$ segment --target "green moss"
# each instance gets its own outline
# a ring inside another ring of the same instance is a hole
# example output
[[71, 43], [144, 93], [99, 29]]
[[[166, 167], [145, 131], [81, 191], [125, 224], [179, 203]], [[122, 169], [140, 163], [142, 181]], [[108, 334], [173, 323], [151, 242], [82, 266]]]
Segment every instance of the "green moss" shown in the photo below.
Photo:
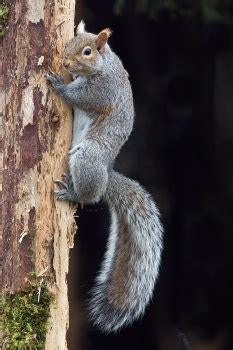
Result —
[[0, 0], [0, 38], [4, 36], [5, 33], [4, 28], [4, 24], [8, 14], [9, 10], [9, 9], [6, 4], [4, 0]]
[[1, 302], [2, 315], [3, 323], [4, 345], [6, 349], [18, 350], [37, 349], [44, 349], [45, 340], [48, 326], [49, 312], [50, 307], [53, 297], [44, 283], [35, 283], [33, 282], [27, 290], [11, 295], [5, 292], [2, 293]]

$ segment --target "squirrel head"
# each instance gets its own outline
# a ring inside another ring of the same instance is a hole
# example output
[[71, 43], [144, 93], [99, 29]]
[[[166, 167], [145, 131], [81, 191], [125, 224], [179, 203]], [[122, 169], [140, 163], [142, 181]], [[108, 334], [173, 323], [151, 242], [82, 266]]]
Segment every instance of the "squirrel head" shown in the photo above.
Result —
[[74, 76], [88, 76], [93, 75], [97, 73], [101, 70], [103, 63], [103, 57], [105, 53], [109, 48], [107, 43], [108, 39], [111, 34], [111, 30], [108, 28], [103, 30], [97, 35], [90, 33], [85, 32], [85, 25], [83, 21], [81, 21], [78, 26], [76, 32], [76, 36], [67, 43], [65, 47], [63, 59], [63, 64], [64, 68], [70, 72]]

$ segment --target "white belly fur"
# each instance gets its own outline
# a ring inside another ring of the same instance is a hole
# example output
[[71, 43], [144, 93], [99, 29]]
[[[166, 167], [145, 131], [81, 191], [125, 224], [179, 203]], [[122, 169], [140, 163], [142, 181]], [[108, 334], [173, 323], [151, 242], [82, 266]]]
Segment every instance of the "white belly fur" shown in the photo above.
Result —
[[91, 121], [90, 119], [85, 112], [77, 108], [74, 108], [74, 113], [73, 128], [73, 132], [71, 148], [69, 153], [71, 154], [75, 153], [77, 149], [80, 145], [85, 139], [88, 131], [91, 125]]

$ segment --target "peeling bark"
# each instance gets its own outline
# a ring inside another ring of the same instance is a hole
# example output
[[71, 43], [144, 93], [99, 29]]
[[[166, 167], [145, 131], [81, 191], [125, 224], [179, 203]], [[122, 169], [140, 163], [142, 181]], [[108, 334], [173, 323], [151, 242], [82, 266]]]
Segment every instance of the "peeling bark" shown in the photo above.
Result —
[[66, 331], [68, 327], [68, 303], [66, 277], [68, 270], [69, 249], [73, 244], [73, 235], [75, 226], [73, 217], [74, 209], [67, 203], [57, 202], [54, 197], [54, 180], [60, 177], [67, 169], [67, 152], [70, 144], [72, 119], [70, 110], [50, 88], [44, 76], [51, 69], [58, 71], [60, 67], [60, 59], [64, 45], [73, 36], [75, 0], [53, 0], [47, 1], [11, 0], [7, 31], [3, 44], [4, 53], [3, 64], [3, 74], [5, 94], [3, 125], [4, 131], [3, 210], [3, 288], [11, 294], [26, 288], [28, 281], [28, 273], [34, 271], [38, 273], [45, 271], [50, 288], [55, 296], [54, 307], [51, 307], [51, 319], [49, 331], [47, 335], [46, 349], [66, 349]]
[[[2, 63], [3, 55], [2, 44], [2, 40], [0, 37], [0, 292], [2, 289], [2, 257], [3, 253], [2, 244], [2, 182], [3, 162], [3, 129], [2, 125], [3, 113], [3, 107], [2, 109], [3, 103], [3, 98], [4, 94], [2, 75]], [[2, 324], [1, 319], [2, 321], [1, 312], [1, 307], [0, 310], [0, 341], [2, 337]]]

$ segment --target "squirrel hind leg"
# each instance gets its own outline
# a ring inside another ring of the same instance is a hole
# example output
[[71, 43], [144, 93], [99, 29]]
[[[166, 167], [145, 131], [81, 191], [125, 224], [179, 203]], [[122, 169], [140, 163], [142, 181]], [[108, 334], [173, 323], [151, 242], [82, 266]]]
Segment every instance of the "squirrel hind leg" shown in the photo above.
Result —
[[99, 163], [92, 164], [84, 163], [83, 165], [79, 163], [79, 167], [71, 168], [71, 173], [73, 181], [74, 189], [79, 202], [85, 204], [91, 204], [99, 202], [99, 201], [104, 194], [106, 190], [108, 179], [108, 173], [106, 167]]

